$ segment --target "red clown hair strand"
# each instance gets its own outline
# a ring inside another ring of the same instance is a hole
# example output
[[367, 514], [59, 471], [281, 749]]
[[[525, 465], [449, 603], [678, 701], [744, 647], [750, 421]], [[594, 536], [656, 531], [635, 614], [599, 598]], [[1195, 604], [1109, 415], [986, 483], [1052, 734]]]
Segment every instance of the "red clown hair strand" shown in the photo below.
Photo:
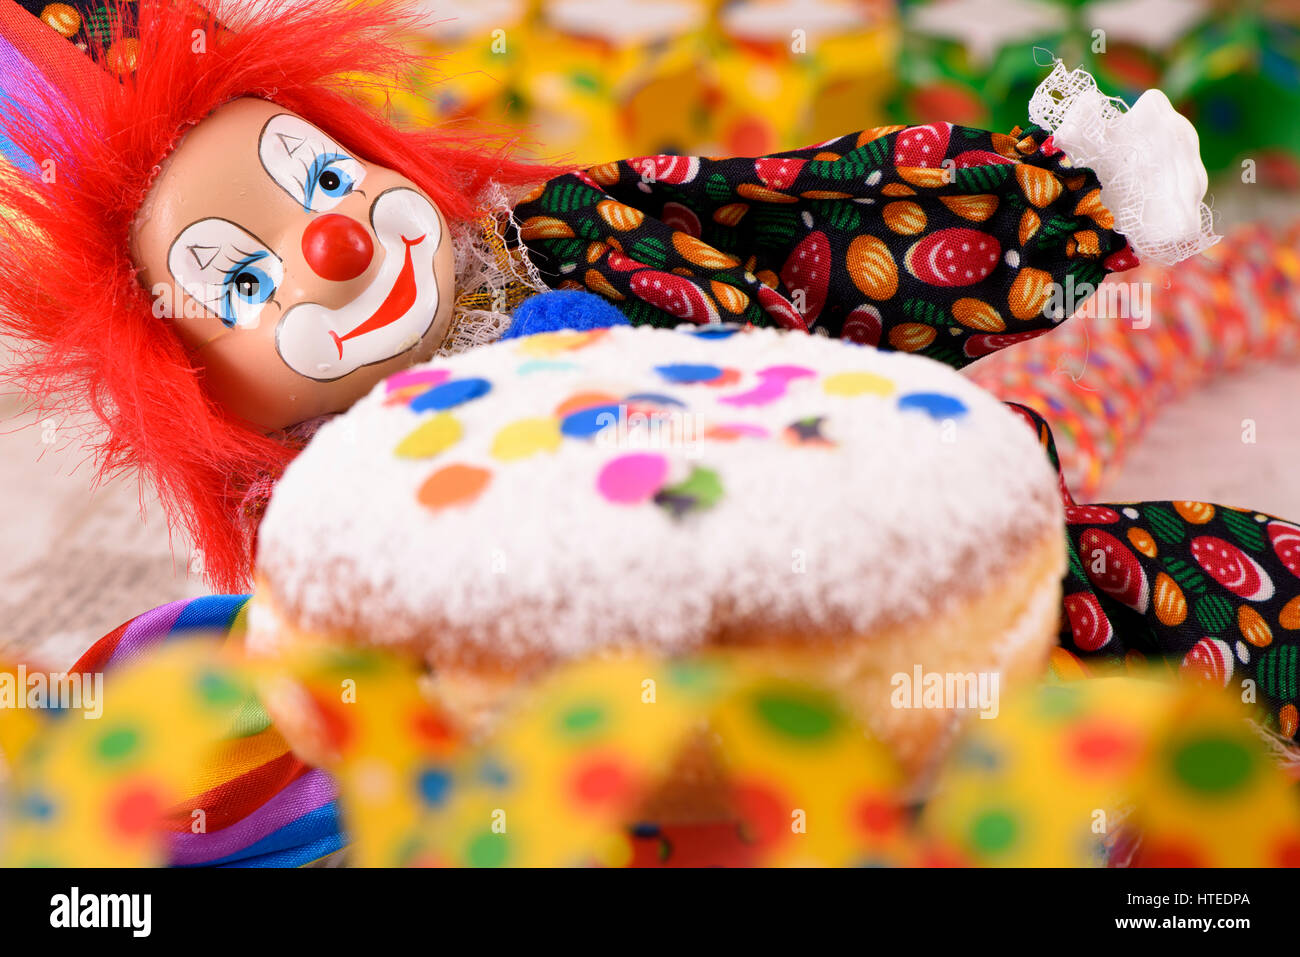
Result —
[[416, 23], [403, 1], [299, 0], [263, 4], [233, 31], [223, 30], [195, 0], [141, 0], [136, 10], [120, 4], [97, 60], [122, 41], [138, 42], [135, 71], [55, 103], [33, 91], [7, 91], [12, 101], [0, 111], [4, 132], [37, 166], [54, 172], [52, 183], [9, 166], [0, 175], [0, 332], [15, 344], [18, 362], [2, 374], [44, 416], [90, 411], [101, 426], [89, 440], [98, 480], [132, 471], [156, 488], [172, 529], [182, 529], [201, 551], [205, 574], [212, 586], [231, 592], [248, 586], [254, 523], [243, 513], [249, 492], [278, 477], [296, 449], [228, 417], [204, 392], [202, 374], [139, 281], [129, 248], [129, 231], [160, 165], [189, 128], [229, 101], [242, 96], [262, 97], [313, 122], [362, 158], [407, 175], [434, 200], [450, 223], [467, 222], [481, 213], [477, 201], [491, 181], [511, 188], [540, 181], [556, 171], [510, 159], [509, 147], [487, 134], [473, 137], [458, 129], [398, 130], [358, 97], [359, 77], [375, 77], [395, 86], [416, 65], [400, 40]]

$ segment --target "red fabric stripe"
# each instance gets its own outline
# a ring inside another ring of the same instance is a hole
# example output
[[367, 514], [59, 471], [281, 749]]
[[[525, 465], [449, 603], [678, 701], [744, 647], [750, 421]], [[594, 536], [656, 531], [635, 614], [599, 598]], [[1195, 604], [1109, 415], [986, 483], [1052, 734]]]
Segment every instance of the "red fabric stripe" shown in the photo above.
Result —
[[118, 644], [131, 623], [133, 619], [122, 624], [107, 635], [95, 642], [72, 667], [68, 673], [92, 674], [104, 671]]
[[211, 789], [170, 812], [167, 816], [164, 825], [170, 831], [188, 831], [193, 823], [192, 812], [200, 808], [206, 815], [206, 827], [209, 832], [222, 829], [240, 821], [272, 798], [311, 768], [289, 752], [249, 772]]
[[19, 5], [8, 0], [0, 0], [0, 33], [39, 70], [51, 84], [57, 88], [72, 102], [86, 95], [94, 85], [106, 85], [112, 81], [111, 77], [87, 55]]

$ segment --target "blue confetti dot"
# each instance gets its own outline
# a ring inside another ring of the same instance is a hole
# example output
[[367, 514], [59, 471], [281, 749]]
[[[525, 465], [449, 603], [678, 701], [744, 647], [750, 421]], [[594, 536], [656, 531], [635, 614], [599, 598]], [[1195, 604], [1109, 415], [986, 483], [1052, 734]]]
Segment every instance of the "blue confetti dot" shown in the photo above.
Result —
[[921, 392], [902, 395], [898, 401], [898, 407], [902, 410], [916, 410], [925, 412], [937, 421], [964, 415], [968, 410], [965, 404], [955, 397], [940, 393]]
[[673, 406], [685, 408], [687, 404], [677, 399], [667, 395], [655, 393], [636, 393], [626, 397], [626, 402], [643, 402], [651, 404]]
[[561, 431], [563, 435], [573, 438], [587, 438], [614, 424], [619, 414], [619, 405], [607, 404], [579, 410], [565, 417], [561, 423]]
[[410, 408], [417, 412], [446, 410], [485, 395], [491, 390], [491, 383], [481, 378], [467, 378], [450, 381], [435, 387], [415, 397], [410, 403]]
[[435, 768], [423, 771], [419, 776], [418, 783], [420, 796], [425, 803], [430, 806], [439, 806], [446, 801], [452, 783], [450, 775], [444, 770]]
[[509, 785], [510, 779], [508, 772], [502, 766], [492, 759], [484, 759], [478, 770], [478, 776], [480, 781], [487, 786], [496, 789], [502, 789]]
[[703, 364], [670, 364], [655, 367], [657, 371], [668, 381], [677, 384], [688, 384], [708, 382], [718, 379], [724, 374], [724, 370], [718, 366]]
[[728, 338], [737, 333], [739, 329], [735, 327], [725, 326], [710, 326], [695, 331], [691, 334], [699, 338], [714, 340], [719, 340]]
[[53, 803], [44, 796], [38, 793], [30, 793], [23, 798], [20, 805], [20, 814], [25, 817], [36, 820], [46, 820], [52, 817], [55, 809]]

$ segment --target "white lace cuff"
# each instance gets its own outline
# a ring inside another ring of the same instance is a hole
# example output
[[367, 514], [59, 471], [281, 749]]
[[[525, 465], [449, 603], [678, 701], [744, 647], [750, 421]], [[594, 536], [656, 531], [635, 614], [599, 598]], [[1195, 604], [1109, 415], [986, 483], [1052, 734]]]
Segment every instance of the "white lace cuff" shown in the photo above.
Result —
[[1029, 119], [1053, 134], [1053, 144], [1065, 152], [1073, 165], [1093, 169], [1102, 185], [1101, 201], [1114, 214], [1116, 231], [1123, 234], [1141, 261], [1171, 265], [1199, 253], [1220, 241], [1213, 231], [1213, 214], [1203, 201], [1208, 179], [1199, 155], [1199, 139], [1191, 123], [1175, 111], [1167, 97], [1159, 90], [1147, 90], [1129, 110], [1120, 99], [1104, 96], [1092, 76], [1083, 70], [1068, 71], [1059, 59], [1051, 73], [1036, 90], [1029, 104]]

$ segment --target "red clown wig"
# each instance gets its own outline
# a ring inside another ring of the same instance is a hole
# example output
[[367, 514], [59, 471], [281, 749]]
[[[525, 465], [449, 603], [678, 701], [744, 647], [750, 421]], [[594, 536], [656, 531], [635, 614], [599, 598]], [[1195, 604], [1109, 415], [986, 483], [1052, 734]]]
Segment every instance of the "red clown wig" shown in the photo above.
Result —
[[261, 4], [233, 30], [225, 30], [195, 0], [142, 0], [134, 11], [118, 1], [109, 34], [100, 38], [95, 59], [118, 68], [133, 50], [134, 69], [56, 102], [39, 91], [7, 90], [11, 102], [0, 110], [0, 130], [37, 167], [35, 174], [10, 167], [0, 174], [0, 332], [17, 344], [18, 360], [3, 376], [27, 395], [37, 413], [66, 419], [68, 413], [90, 411], [99, 421], [88, 444], [96, 460], [96, 479], [133, 471], [157, 490], [172, 528], [184, 530], [200, 550], [209, 584], [227, 591], [248, 586], [254, 521], [248, 510], [249, 494], [278, 477], [296, 449], [228, 417], [204, 392], [202, 374], [165, 319], [158, 319], [129, 252], [129, 229], [161, 164], [189, 128], [235, 97], [258, 96], [303, 116], [367, 160], [403, 173], [431, 196], [452, 224], [478, 216], [477, 200], [492, 181], [511, 187], [542, 180], [552, 171], [513, 160], [496, 139], [444, 128], [402, 132], [358, 98], [359, 76], [400, 84], [415, 65], [400, 40], [415, 24], [404, 3], [393, 0], [297, 0]]

